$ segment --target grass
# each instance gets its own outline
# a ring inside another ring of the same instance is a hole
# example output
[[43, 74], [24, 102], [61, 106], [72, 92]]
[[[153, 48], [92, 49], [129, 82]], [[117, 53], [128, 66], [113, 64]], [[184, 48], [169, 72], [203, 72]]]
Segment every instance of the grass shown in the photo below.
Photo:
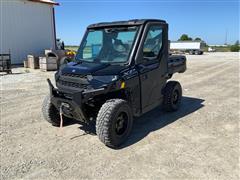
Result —
[[215, 52], [230, 52], [230, 46], [220, 46], [216, 47], [211, 47], [217, 51]]
[[[210, 47], [216, 50], [215, 52], [230, 52], [230, 47], [232, 46], [229, 45], [227, 46], [212, 46]], [[208, 46], [207, 46], [203, 49], [206, 53], [208, 50]]]
[[65, 49], [74, 50], [72, 51], [77, 51], [79, 47], [80, 46], [67, 46], [69, 45], [65, 46]]

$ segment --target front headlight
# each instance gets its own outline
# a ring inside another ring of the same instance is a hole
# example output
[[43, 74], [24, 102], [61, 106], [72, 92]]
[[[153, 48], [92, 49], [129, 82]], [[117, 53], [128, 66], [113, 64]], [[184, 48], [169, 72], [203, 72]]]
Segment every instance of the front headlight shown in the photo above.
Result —
[[96, 76], [88, 75], [87, 76], [88, 81], [96, 80], [104, 83], [109, 83], [117, 80], [118, 78], [118, 76], [116, 75], [100, 76]]

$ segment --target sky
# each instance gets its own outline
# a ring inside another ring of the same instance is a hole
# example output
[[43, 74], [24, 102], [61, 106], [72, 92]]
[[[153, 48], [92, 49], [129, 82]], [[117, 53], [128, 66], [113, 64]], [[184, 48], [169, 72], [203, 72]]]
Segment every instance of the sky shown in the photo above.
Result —
[[57, 37], [62, 39], [66, 45], [79, 45], [86, 28], [89, 24], [101, 22], [105, 22], [122, 20], [151, 18], [158, 19], [162, 19], [167, 21], [169, 25], [169, 40], [178, 40], [182, 34], [187, 34], [193, 38], [199, 37], [205, 41], [210, 45], [217, 44], [224, 44], [227, 35], [227, 43], [232, 44], [240, 39], [239, 24], [239, 8], [240, 0], [121, 0], [55, 0], [60, 3], [60, 6], [55, 7], [56, 15], [56, 23]]

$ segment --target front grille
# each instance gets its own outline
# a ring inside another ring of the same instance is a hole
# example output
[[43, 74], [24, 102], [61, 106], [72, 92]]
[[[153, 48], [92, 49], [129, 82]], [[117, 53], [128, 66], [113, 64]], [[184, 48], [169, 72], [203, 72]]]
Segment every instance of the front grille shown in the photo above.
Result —
[[87, 76], [85, 75], [78, 74], [68, 73], [63, 73], [62, 76], [73, 77], [81, 78], [85, 78]]
[[58, 83], [63, 86], [71, 87], [85, 89], [83, 88], [87, 88], [87, 84], [83, 84], [72, 82], [65, 81], [61, 80], [59, 80]]

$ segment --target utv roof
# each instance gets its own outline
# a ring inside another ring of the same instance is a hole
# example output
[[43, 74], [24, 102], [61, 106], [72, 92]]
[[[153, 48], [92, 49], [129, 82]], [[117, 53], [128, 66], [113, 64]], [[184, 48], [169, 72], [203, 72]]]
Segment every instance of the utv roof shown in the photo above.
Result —
[[88, 28], [93, 28], [115, 26], [123, 26], [136, 25], [140, 25], [144, 24], [148, 22], [159, 22], [165, 24], [166, 24], [166, 21], [158, 19], [132, 19], [134, 20], [122, 21], [106, 22], [98, 23], [89, 25]]

